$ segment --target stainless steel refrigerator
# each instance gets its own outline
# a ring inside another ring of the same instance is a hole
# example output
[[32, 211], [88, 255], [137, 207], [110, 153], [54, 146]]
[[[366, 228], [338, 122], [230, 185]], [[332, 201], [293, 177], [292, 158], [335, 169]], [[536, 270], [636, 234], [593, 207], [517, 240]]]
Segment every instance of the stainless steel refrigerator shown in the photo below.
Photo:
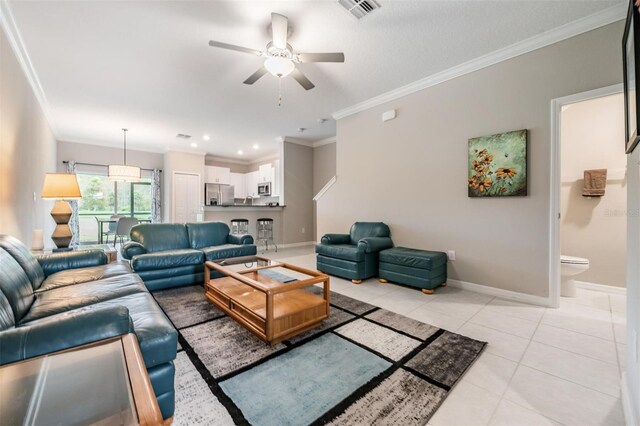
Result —
[[205, 184], [205, 205], [234, 205], [234, 186], [225, 184]]

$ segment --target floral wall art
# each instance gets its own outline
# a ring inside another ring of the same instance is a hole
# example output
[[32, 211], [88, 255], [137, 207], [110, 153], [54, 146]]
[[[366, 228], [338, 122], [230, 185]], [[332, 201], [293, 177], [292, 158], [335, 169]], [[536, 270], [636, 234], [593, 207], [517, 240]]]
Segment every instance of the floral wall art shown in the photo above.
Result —
[[468, 197], [492, 197], [527, 196], [527, 129], [469, 139], [469, 146], [468, 159], [469, 163], [468, 176]]

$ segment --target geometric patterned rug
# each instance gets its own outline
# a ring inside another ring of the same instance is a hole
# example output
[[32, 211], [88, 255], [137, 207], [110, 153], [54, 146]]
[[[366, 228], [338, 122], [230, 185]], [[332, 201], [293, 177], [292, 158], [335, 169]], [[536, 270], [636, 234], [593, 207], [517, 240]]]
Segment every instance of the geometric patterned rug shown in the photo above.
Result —
[[320, 327], [273, 346], [267, 345], [212, 305], [203, 295], [203, 287], [198, 285], [154, 292], [153, 296], [179, 331], [179, 351], [176, 361], [176, 407], [173, 425], [218, 425], [247, 424], [268, 426], [321, 424], [344, 425], [378, 424], [425, 425], [456, 384], [481, 353], [486, 344], [397, 314], [331, 291], [331, 314]]

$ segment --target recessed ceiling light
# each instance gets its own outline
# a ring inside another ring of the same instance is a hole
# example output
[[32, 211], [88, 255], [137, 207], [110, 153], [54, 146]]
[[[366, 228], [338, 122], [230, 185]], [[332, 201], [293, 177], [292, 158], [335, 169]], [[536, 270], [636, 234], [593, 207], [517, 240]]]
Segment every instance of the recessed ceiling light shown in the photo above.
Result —
[[210, 140], [210, 136], [208, 134], [204, 134], [202, 138], [204, 139], [202, 140], [208, 141]]
[[193, 142], [189, 145], [193, 148], [197, 148], [198, 144], [197, 146], [197, 143]]
[[242, 155], [245, 153], [241, 150], [238, 150], [237, 153], [238, 155]]
[[253, 144], [252, 148], [255, 150], [258, 150], [260, 148], [258, 144]]

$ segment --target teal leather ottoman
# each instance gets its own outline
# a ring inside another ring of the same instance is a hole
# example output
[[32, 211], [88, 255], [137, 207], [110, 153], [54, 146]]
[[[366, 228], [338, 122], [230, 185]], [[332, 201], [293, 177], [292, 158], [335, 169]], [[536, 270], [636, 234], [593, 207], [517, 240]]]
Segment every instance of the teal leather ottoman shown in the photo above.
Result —
[[379, 255], [379, 281], [383, 283], [392, 282], [420, 288], [425, 294], [432, 294], [436, 287], [446, 285], [447, 277], [447, 257], [446, 253], [442, 252], [422, 250], [402, 247], [396, 247], [381, 251]]

